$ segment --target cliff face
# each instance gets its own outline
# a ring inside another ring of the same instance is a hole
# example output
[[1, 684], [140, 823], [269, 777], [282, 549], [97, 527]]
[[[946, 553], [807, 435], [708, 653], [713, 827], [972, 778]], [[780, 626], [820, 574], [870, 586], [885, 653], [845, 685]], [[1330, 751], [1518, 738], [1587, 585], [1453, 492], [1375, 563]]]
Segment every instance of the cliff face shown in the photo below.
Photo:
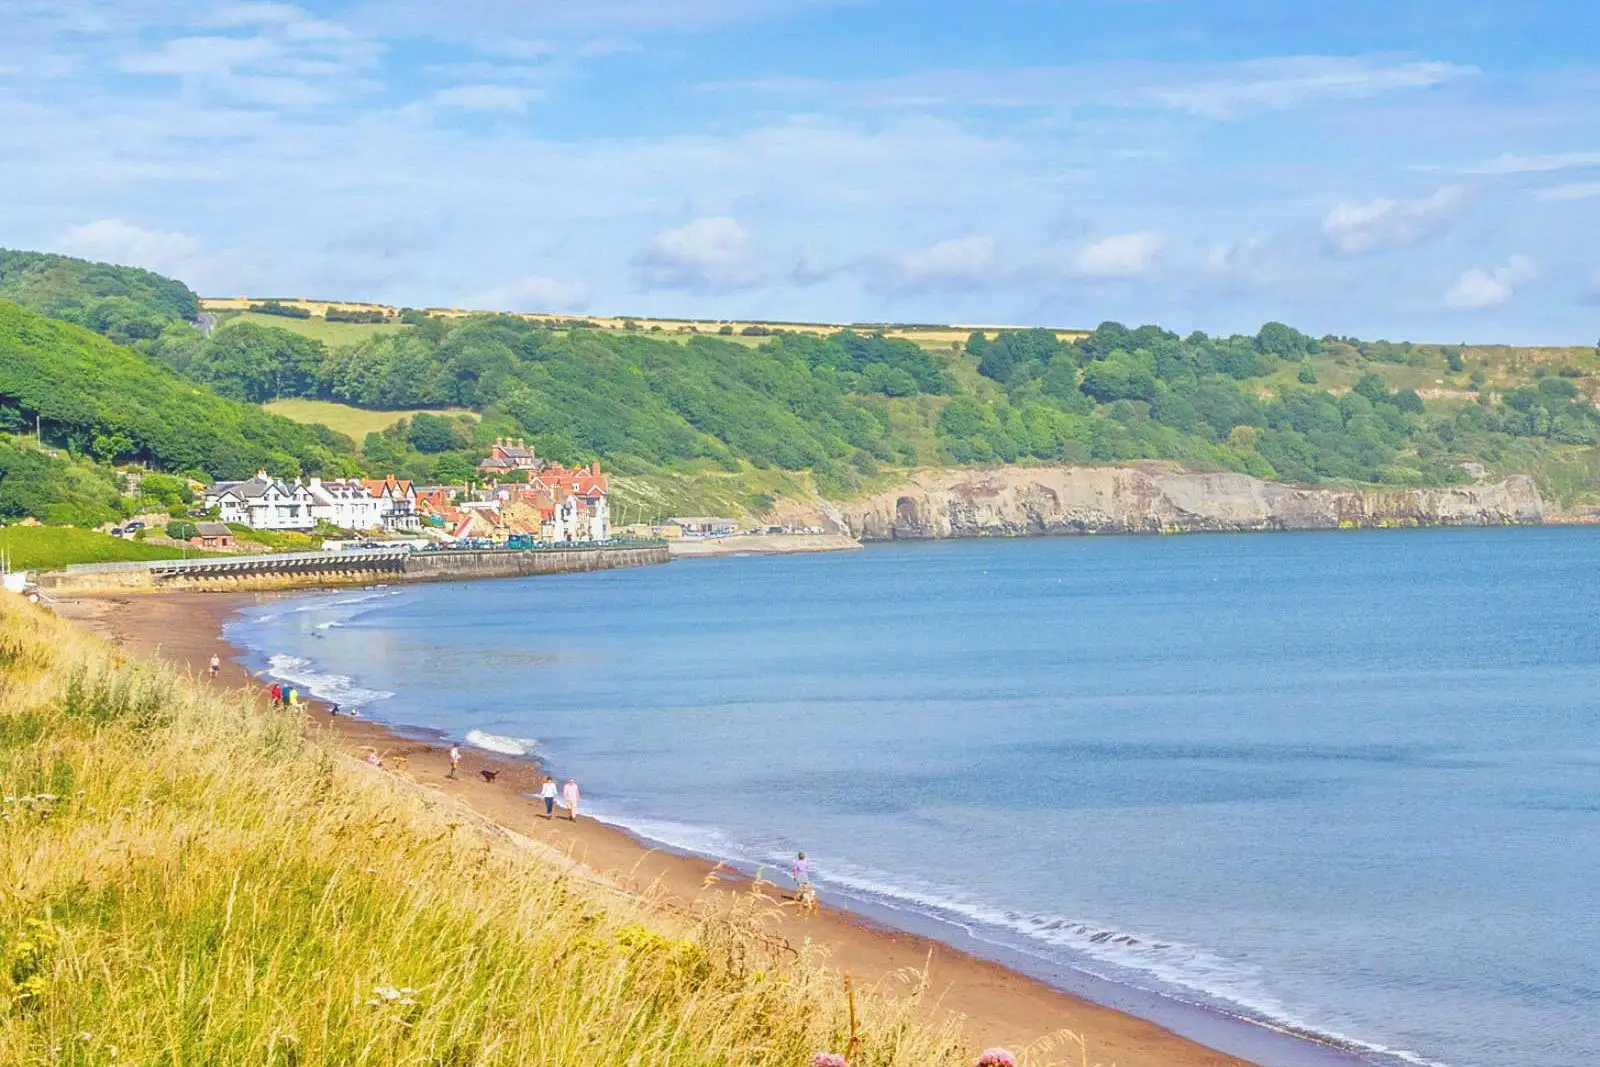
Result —
[[1245, 475], [1189, 473], [1151, 465], [1135, 468], [1040, 467], [915, 472], [905, 483], [872, 496], [839, 504], [839, 520], [857, 539], [873, 540], [1083, 533], [1302, 530], [1404, 526], [1537, 524], [1544, 522], [1544, 504], [1531, 477], [1515, 476], [1497, 484], [1435, 489], [1355, 490], [1306, 488], [1261, 481]]

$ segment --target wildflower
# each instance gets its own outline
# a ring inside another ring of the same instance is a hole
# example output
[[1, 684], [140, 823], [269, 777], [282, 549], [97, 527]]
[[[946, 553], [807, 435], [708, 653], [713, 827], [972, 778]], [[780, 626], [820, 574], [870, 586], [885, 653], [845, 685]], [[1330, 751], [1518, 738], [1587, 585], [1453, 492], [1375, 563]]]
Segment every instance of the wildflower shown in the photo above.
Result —
[[812, 1055], [810, 1062], [810, 1067], [848, 1067], [848, 1062], [842, 1054], [823, 1052], [817, 1052]]
[[414, 1006], [417, 1002], [414, 998], [416, 990], [410, 987], [400, 988], [389, 986], [374, 986], [373, 991], [373, 997], [365, 1002], [370, 1006], [378, 1006], [388, 1003], [404, 1006]]
[[1016, 1060], [1014, 1054], [1005, 1048], [993, 1047], [983, 1051], [977, 1061], [976, 1067], [1016, 1067]]

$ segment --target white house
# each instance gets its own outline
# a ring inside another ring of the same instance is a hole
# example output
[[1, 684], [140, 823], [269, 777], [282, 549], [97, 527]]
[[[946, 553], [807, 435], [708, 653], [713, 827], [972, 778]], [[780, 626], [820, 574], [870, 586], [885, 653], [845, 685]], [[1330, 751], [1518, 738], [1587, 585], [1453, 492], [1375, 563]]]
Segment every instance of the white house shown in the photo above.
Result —
[[255, 477], [243, 482], [217, 482], [207, 490], [204, 500], [206, 508], [217, 508], [222, 521], [265, 530], [309, 530], [315, 527], [312, 493], [297, 479], [291, 484], [269, 477], [265, 471], [258, 471]]
[[316, 476], [310, 479], [308, 488], [313, 498], [312, 512], [315, 520], [329, 523], [342, 529], [357, 530], [371, 530], [383, 527], [384, 502], [368, 490], [359, 479], [324, 481]]
[[391, 473], [382, 480], [365, 480], [361, 483], [369, 493], [380, 502], [380, 515], [383, 528], [389, 530], [416, 531], [421, 529], [422, 521], [416, 509], [417, 496], [412, 481], [398, 479]]

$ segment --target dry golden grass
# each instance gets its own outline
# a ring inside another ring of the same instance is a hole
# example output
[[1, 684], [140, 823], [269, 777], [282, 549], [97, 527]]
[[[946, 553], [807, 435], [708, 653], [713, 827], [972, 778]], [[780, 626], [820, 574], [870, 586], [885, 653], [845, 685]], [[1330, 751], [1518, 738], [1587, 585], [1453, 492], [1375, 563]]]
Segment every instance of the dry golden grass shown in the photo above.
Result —
[[[247, 699], [180, 676], [166, 666], [136, 662], [11, 595], [0, 594], [0, 930], [0, 1064], [485, 1065], [804, 1065], [814, 1050], [844, 1050], [850, 1029], [839, 979], [811, 955], [785, 958], [760, 939], [744, 912], [672, 916], [649, 900], [623, 894], [540, 846], [512, 841], [445, 800], [305, 740], [300, 718], [260, 712]], [[855, 1067], [920, 1067], [967, 1062], [952, 1030], [926, 1025], [914, 995], [889, 1000], [868, 992], [859, 999], [862, 1042]]]

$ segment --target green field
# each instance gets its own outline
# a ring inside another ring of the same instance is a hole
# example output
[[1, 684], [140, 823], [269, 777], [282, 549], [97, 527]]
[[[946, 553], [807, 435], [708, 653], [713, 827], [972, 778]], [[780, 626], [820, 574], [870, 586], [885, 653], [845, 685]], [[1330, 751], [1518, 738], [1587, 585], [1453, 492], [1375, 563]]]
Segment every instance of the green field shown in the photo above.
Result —
[[358, 343], [370, 337], [407, 330], [409, 326], [397, 323], [375, 323], [371, 324], [331, 322], [319, 317], [304, 319], [248, 312], [234, 312], [219, 314], [219, 330], [237, 323], [251, 323], [262, 326], [275, 327], [315, 339], [331, 347]]
[[12, 569], [30, 571], [58, 569], [70, 564], [85, 563], [149, 561], [198, 556], [203, 553], [121, 539], [93, 531], [71, 527], [47, 526], [13, 526], [0, 529], [0, 556], [8, 556]]
[[363, 409], [335, 402], [309, 399], [281, 399], [264, 404], [265, 410], [303, 424], [320, 424], [349, 437], [359, 445], [368, 433], [381, 432], [401, 420], [422, 413], [449, 415], [472, 414], [464, 409], [416, 409], [385, 411]]

